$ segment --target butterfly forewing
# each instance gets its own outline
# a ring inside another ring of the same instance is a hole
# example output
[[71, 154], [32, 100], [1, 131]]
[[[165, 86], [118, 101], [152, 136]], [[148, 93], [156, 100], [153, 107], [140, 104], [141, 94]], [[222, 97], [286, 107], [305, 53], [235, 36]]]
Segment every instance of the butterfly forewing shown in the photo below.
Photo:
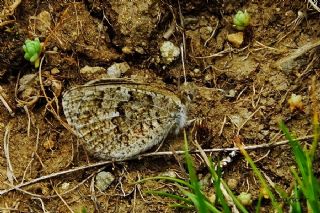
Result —
[[99, 81], [94, 81], [85, 85], [76, 87], [68, 91], [64, 94], [62, 103], [65, 115], [69, 124], [75, 129], [78, 136], [84, 140], [88, 151], [99, 158], [108, 159], [122, 159], [129, 158], [142, 152], [161, 142], [167, 136], [171, 129], [181, 125], [181, 120], [185, 119], [185, 109], [179, 98], [169, 91], [163, 88], [133, 82], [128, 80], [110, 79], [104, 79]]

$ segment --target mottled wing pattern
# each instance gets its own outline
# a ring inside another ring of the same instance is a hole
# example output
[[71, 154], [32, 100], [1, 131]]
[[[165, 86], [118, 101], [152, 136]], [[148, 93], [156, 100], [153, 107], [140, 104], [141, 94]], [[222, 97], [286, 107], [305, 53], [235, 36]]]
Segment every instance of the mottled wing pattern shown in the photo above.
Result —
[[79, 137], [84, 139], [87, 150], [97, 157], [105, 159], [122, 159], [129, 158], [142, 152], [161, 142], [168, 134], [172, 128], [184, 122], [185, 109], [179, 98], [172, 93], [164, 89], [137, 83], [128, 80], [118, 79], [102, 79], [104, 80], [90, 82], [85, 85], [76, 87], [66, 92], [63, 96], [63, 110], [68, 122], [76, 131]]

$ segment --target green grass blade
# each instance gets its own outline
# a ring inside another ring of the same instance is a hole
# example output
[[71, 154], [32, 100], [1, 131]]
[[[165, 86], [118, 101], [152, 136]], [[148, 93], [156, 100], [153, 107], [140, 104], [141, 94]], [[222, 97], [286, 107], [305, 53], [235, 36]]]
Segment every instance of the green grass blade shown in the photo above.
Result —
[[[244, 213], [248, 213], [248, 212], [245, 208], [239, 201], [237, 198], [230, 189], [228, 185], [225, 183], [223, 179], [220, 179], [220, 181], [226, 190], [228, 194], [232, 199], [235, 204], [240, 211]], [[218, 174], [216, 173], [214, 163], [213, 165], [212, 159], [208, 158], [209, 162], [209, 170], [214, 180], [216, 180], [218, 178]], [[225, 200], [224, 196], [223, 199]]]
[[298, 142], [290, 133], [288, 129], [283, 122], [280, 122], [280, 128], [283, 132], [289, 143], [292, 148], [294, 156], [295, 156], [295, 160], [297, 164], [302, 176], [304, 179], [308, 177], [308, 170], [306, 162], [307, 162], [306, 156], [301, 146]]
[[255, 211], [257, 213], [261, 212], [260, 211], [262, 199], [263, 196], [261, 192], [259, 194], [257, 205]]
[[315, 125], [314, 130], [314, 138], [312, 146], [310, 151], [306, 150], [303, 150], [296, 140], [292, 137], [284, 123], [280, 123], [280, 126], [283, 130], [289, 142], [292, 147], [296, 162], [301, 175], [303, 179], [300, 179], [298, 174], [295, 170], [291, 170], [291, 171], [302, 191], [304, 196], [307, 200], [309, 210], [314, 212], [319, 211], [320, 204], [319, 187], [319, 182], [314, 175], [312, 164], [314, 153], [313, 149], [317, 146], [318, 136], [319, 127], [317, 118], [314, 118], [313, 124]]
[[[216, 193], [218, 200], [221, 205], [223, 209], [223, 212], [227, 213], [231, 212], [230, 208], [229, 208], [227, 203], [221, 190], [220, 183], [221, 185], [221, 178], [222, 172], [222, 168], [221, 168], [219, 163], [218, 163], [217, 170], [216, 175], [217, 173], [217, 177], [214, 182], [214, 186], [216, 191]], [[217, 161], [219, 162], [219, 160]]]
[[195, 208], [192, 206], [188, 206], [177, 203], [172, 203], [174, 204], [170, 204], [169, 207], [174, 208], [191, 209], [190, 210]]
[[300, 172], [302, 178], [300, 178], [298, 173], [293, 169], [290, 169], [296, 181], [300, 187], [302, 191], [305, 198], [306, 198], [309, 210], [313, 212], [319, 212], [320, 202], [320, 195], [319, 188], [320, 184], [314, 174], [313, 169], [313, 157], [314, 151], [312, 150], [317, 144], [319, 127], [317, 117], [314, 121], [314, 125], [316, 126], [314, 130], [314, 137], [317, 138], [312, 141], [316, 141], [316, 144], [313, 143], [310, 151], [306, 150], [303, 150], [301, 146], [298, 142], [290, 133], [288, 129], [283, 122], [280, 123], [280, 127], [284, 133], [290, 144], [292, 148], [298, 168]]
[[302, 211], [300, 203], [301, 195], [301, 190], [297, 187], [296, 183], [294, 187], [294, 191], [291, 201], [290, 199], [290, 204], [292, 212], [297, 213], [301, 213]]
[[163, 197], [167, 197], [175, 200], [181, 201], [187, 204], [191, 205], [194, 203], [189, 199], [185, 198], [178, 195], [172, 194], [167, 192], [161, 191], [157, 191], [149, 190], [144, 192], [147, 194], [149, 194], [158, 195]]
[[290, 197], [289, 196], [286, 191], [282, 188], [279, 186], [281, 185], [275, 184], [274, 187], [275, 190], [278, 194], [282, 200], [286, 200]]
[[200, 213], [206, 213], [208, 212], [207, 208], [205, 204], [205, 198], [201, 190], [200, 186], [195, 169], [193, 163], [191, 155], [190, 156], [189, 151], [186, 133], [184, 130], [185, 153], [185, 159], [187, 164], [189, 176], [193, 191], [196, 196], [196, 200], [193, 200], [196, 205], [195, 205]]
[[141, 183], [149, 180], [166, 180], [177, 183], [178, 184], [185, 186], [188, 188], [193, 189], [193, 185], [192, 185], [185, 181], [184, 180], [172, 177], [162, 176], [157, 176], [155, 177], [151, 177], [145, 178], [135, 182], [135, 184]]
[[[188, 198], [194, 202], [195, 206], [199, 206], [200, 205], [198, 196], [194, 194], [189, 192], [189, 191], [182, 190], [182, 193], [186, 195], [187, 197], [188, 195]], [[216, 208], [209, 202], [206, 200], [205, 199], [204, 203], [206, 207], [206, 212], [222, 213], [220, 212], [222, 211], [220, 211]]]
[[255, 164], [247, 152], [243, 147], [242, 144], [237, 144], [241, 152], [244, 156], [246, 160], [250, 165], [254, 173], [258, 178], [260, 183], [264, 189], [265, 189], [269, 196], [273, 207], [278, 213], [283, 212], [279, 204], [276, 200], [274, 195], [269, 188], [267, 183], [266, 181], [259, 170], [256, 166]]
[[313, 117], [313, 131], [314, 137], [313, 135], [313, 140], [310, 151], [310, 157], [313, 162], [314, 158], [316, 151], [318, 143], [319, 137], [319, 132], [320, 130], [318, 116], [318, 114], [315, 110]]
[[87, 211], [86, 207], [82, 207], [81, 209], [81, 213], [87, 213]]

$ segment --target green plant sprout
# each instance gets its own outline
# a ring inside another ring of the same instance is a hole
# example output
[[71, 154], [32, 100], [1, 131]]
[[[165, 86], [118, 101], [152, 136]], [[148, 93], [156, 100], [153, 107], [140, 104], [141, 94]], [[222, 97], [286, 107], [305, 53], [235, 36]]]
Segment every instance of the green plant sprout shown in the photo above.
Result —
[[248, 25], [249, 27], [250, 22], [250, 18], [251, 20], [249, 13], [245, 10], [244, 12], [240, 10], [240, 11], [236, 12], [238, 13], [233, 17], [233, 21], [234, 25], [233, 26], [238, 30], [243, 31]]
[[24, 58], [34, 64], [35, 68], [38, 68], [40, 63], [40, 54], [42, 49], [41, 44], [38, 38], [35, 38], [33, 41], [28, 39], [26, 40], [24, 46], [23, 44], [23, 49], [25, 53], [24, 56]]

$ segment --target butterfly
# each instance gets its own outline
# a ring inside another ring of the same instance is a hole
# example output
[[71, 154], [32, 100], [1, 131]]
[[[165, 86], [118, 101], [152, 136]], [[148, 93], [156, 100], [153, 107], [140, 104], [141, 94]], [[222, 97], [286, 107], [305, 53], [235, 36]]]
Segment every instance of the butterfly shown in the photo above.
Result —
[[85, 148], [94, 156], [101, 159], [110, 159], [117, 160], [128, 159], [141, 153], [160, 143], [167, 137], [170, 132], [177, 132], [186, 125], [187, 117], [186, 107], [179, 98], [171, 91], [155, 84], [137, 82], [131, 79], [113, 78], [107, 79], [93, 80], [84, 85], [74, 87], [67, 91], [63, 94], [62, 103], [64, 113], [69, 124], [75, 131], [78, 137], [84, 140]]

